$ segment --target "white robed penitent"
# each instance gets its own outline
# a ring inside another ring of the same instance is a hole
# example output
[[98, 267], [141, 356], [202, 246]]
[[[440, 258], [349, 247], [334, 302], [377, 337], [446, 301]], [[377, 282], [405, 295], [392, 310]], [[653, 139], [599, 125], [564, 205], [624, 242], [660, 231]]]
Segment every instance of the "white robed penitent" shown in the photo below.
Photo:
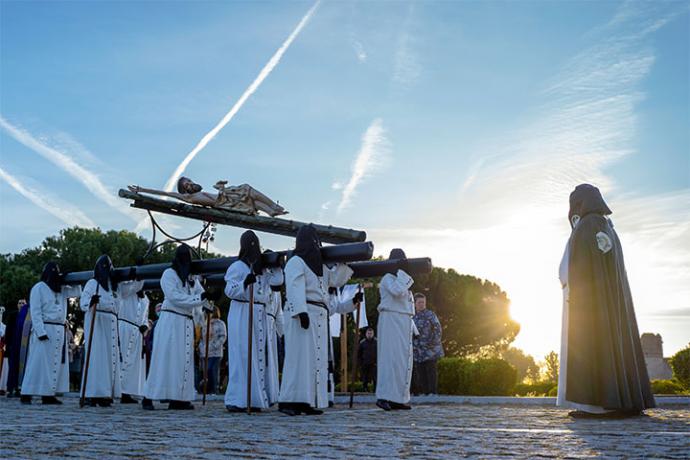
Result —
[[[346, 313], [355, 308], [351, 301], [343, 303], [332, 301], [328, 291], [328, 287], [339, 287], [346, 283], [352, 275], [352, 270], [345, 264], [336, 264], [333, 268], [323, 267], [323, 277], [318, 277], [299, 256], [292, 256], [285, 267], [285, 276], [287, 299], [284, 311], [285, 329], [285, 359], [279, 399], [280, 403], [305, 403], [317, 408], [328, 408], [328, 367], [330, 338], [328, 332], [328, 322], [331, 313]], [[310, 320], [309, 329], [302, 329], [298, 315], [307, 312]]]
[[[231, 300], [227, 321], [228, 331], [228, 383], [224, 400], [226, 406], [247, 407], [247, 377], [249, 310], [249, 287], [244, 288], [244, 280], [251, 270], [244, 261], [239, 260], [230, 265], [225, 276], [225, 293]], [[252, 386], [250, 407], [263, 409], [268, 408], [273, 401], [269, 400], [266, 380], [267, 356], [266, 352], [267, 340], [267, 324], [266, 305], [271, 299], [271, 285], [282, 285], [282, 277], [279, 271], [264, 270], [258, 277], [253, 286], [254, 303], [253, 308], [252, 357]]]
[[117, 290], [104, 290], [95, 279], [90, 279], [85, 286], [80, 301], [80, 307], [86, 313], [84, 323], [85, 350], [89, 350], [89, 340], [93, 311], [89, 306], [92, 295], [99, 295], [100, 299], [96, 307], [93, 337], [89, 361], [88, 379], [86, 384], [85, 397], [90, 398], [110, 398], [121, 397], [121, 353], [119, 342], [118, 316], [120, 310], [121, 298], [136, 295], [136, 281], [126, 281], [118, 284]]
[[569, 265], [570, 241], [568, 241], [559, 268], [559, 279], [561, 283], [563, 294], [562, 327], [561, 344], [559, 360], [558, 392], [557, 395], [557, 406], [595, 414], [601, 414], [609, 411], [599, 406], [578, 403], [566, 400], [567, 365], [568, 359], [568, 337], [569, 315]]
[[196, 393], [194, 385], [194, 312], [200, 310], [204, 302], [201, 298], [203, 288], [197, 277], [189, 277], [194, 280], [193, 287], [188, 280], [184, 286], [174, 269], [168, 268], [163, 273], [160, 283], [164, 296], [162, 308], [156, 325], [149, 373], [144, 388], [144, 397], [154, 400], [191, 401], [195, 399]]
[[[21, 389], [22, 395], [51, 396], [69, 391], [69, 365], [68, 344], [65, 339], [66, 335], [66, 317], [69, 297], [79, 297], [81, 293], [81, 287], [63, 286], [59, 293], [54, 292], [45, 282], [41, 281], [33, 286], [30, 295], [30, 307], [32, 322], [29, 351], [26, 364], [26, 369]], [[48, 340], [41, 341], [37, 338], [48, 335]]]
[[[278, 338], [284, 336], [284, 323], [281, 292], [272, 290], [265, 308], [266, 322], [265, 320], [266, 340], [265, 389], [268, 399], [270, 405], [277, 403], [279, 398], [280, 385], [279, 378]], [[284, 278], [282, 269], [278, 268], [269, 269], [271, 278], [273, 282], [273, 286], [278, 286], [284, 284]]]
[[145, 380], [145, 360], [142, 352], [143, 346], [143, 336], [139, 328], [148, 323], [148, 310], [149, 302], [146, 296], [140, 299], [137, 294], [143, 287], [144, 281], [133, 281], [131, 287], [122, 292], [121, 303], [118, 317], [120, 345], [122, 361], [121, 366], [121, 387], [122, 393], [134, 396], [142, 396]]
[[415, 312], [412, 294], [409, 290], [413, 283], [413, 279], [402, 270], [398, 270], [396, 275], [386, 274], [382, 279], [380, 285], [380, 303], [378, 307], [379, 314], [377, 329], [377, 373], [376, 398], [401, 404], [406, 404], [410, 399], [410, 386], [412, 374], [413, 356], [412, 338], [416, 329], [414, 325], [413, 317]]

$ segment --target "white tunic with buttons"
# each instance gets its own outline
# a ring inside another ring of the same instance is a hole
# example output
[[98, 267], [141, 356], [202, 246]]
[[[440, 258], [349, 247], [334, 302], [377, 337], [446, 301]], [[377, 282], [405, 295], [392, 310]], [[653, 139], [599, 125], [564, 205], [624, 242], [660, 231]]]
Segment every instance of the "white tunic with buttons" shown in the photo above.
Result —
[[143, 342], [143, 336], [138, 327], [148, 324], [148, 307], [149, 303], [147, 297], [140, 299], [137, 294], [143, 287], [144, 281], [134, 281], [127, 291], [122, 293], [120, 300], [121, 304], [118, 317], [121, 354], [122, 358], [121, 369], [121, 387], [122, 393], [137, 396], [143, 395], [143, 388], [145, 381], [145, 361], [142, 354]]
[[[65, 340], [65, 324], [68, 298], [80, 296], [81, 288], [64, 286], [59, 293], [52, 291], [47, 284], [41, 281], [33, 286], [30, 295], [30, 308], [32, 320], [32, 330], [30, 338], [30, 352], [27, 358], [26, 369], [21, 389], [23, 395], [50, 396], [69, 391], [69, 368], [68, 345]], [[49, 340], [41, 341], [37, 339], [46, 334]]]
[[132, 281], [119, 283], [117, 291], [103, 289], [95, 279], [90, 279], [85, 286], [80, 301], [80, 307], [86, 313], [84, 321], [85, 351], [85, 358], [88, 354], [90, 330], [93, 312], [93, 308], [89, 308], [92, 295], [99, 295], [100, 299], [96, 307], [93, 337], [93, 343], [90, 350], [89, 365], [85, 394], [86, 398], [111, 398], [120, 397], [121, 393], [121, 356], [119, 344], [118, 316], [120, 308], [120, 298], [131, 294], [134, 287]]
[[[265, 383], [266, 391], [270, 405], [274, 404], [278, 402], [280, 386], [279, 380], [278, 338], [283, 336], [284, 332], [283, 321], [282, 297], [280, 292], [271, 291], [265, 310], [266, 316], [266, 360]], [[274, 285], [283, 284], [284, 280], [282, 270], [278, 268], [274, 268], [269, 270], [274, 281]]]
[[196, 395], [194, 384], [194, 313], [199, 311], [203, 303], [201, 296], [203, 288], [197, 279], [192, 287], [188, 281], [184, 286], [174, 269], [170, 268], [164, 271], [160, 283], [164, 296], [164, 302], [156, 325], [149, 374], [145, 383], [144, 394], [146, 398], [156, 400], [193, 401]]
[[378, 309], [379, 313], [377, 329], [377, 369], [376, 398], [403, 404], [409, 402], [413, 360], [413, 349], [412, 340], [414, 328], [413, 316], [415, 312], [412, 294], [409, 290], [413, 283], [412, 278], [402, 270], [398, 270], [396, 275], [387, 274], [383, 277], [380, 284], [380, 294], [381, 300]]
[[[346, 313], [353, 310], [354, 306], [351, 301], [343, 303], [332, 302], [327, 288], [343, 285], [352, 276], [352, 271], [347, 265], [339, 264], [330, 269], [324, 265], [324, 277], [318, 277], [299, 256], [293, 256], [286, 265], [285, 274], [287, 301], [284, 312], [285, 327], [285, 359], [279, 399], [280, 403], [304, 403], [320, 408], [328, 407], [328, 347], [330, 339], [328, 332], [328, 324], [330, 313]], [[302, 313], [309, 313], [310, 325], [308, 329], [302, 329], [298, 315]], [[322, 306], [314, 305], [319, 302]]]
[[[248, 337], [249, 317], [249, 287], [245, 289], [244, 281], [251, 269], [244, 261], [238, 260], [228, 267], [225, 277], [225, 293], [231, 301], [227, 319], [228, 333], [228, 383], [224, 400], [226, 406], [247, 407]], [[283, 282], [272, 272], [264, 270], [253, 286], [254, 303], [253, 314], [252, 350], [252, 376], [251, 407], [260, 408], [268, 408], [271, 402], [266, 391], [266, 342], [267, 330], [266, 305], [271, 298], [271, 285], [279, 285]]]

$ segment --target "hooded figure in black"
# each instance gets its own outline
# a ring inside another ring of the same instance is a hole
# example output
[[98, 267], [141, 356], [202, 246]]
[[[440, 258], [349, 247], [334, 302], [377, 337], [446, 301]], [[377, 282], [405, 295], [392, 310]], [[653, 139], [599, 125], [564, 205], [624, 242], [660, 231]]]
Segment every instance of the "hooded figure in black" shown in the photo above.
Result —
[[292, 255], [302, 258], [311, 271], [319, 277], [323, 276], [323, 264], [321, 252], [321, 242], [315, 227], [311, 224], [300, 227], [296, 237], [296, 246]]
[[[567, 359], [565, 363], [565, 401], [580, 411], [571, 414], [575, 416], [594, 413], [610, 415], [636, 415], [655, 405], [642, 349], [620, 241], [608, 216], [612, 213], [597, 188], [587, 184], [577, 186], [570, 196], [569, 220], [573, 229], [566, 254], [568, 299], [567, 307]], [[601, 410], [589, 410], [592, 406]]]
[[58, 264], [52, 261], [45, 264], [41, 277], [41, 281], [43, 281], [52, 291], [57, 293], [61, 292], [61, 276]]
[[182, 244], [177, 247], [174, 258], [172, 262], [172, 267], [182, 282], [183, 286], [186, 286], [187, 282], [190, 282], [193, 287], [193, 281], [188, 280], [191, 273], [192, 255], [191, 249], [187, 244]]
[[239, 259], [241, 260], [249, 266], [254, 274], [261, 274], [263, 268], [262, 263], [262, 257], [259, 239], [253, 231], [249, 230], [242, 234], [240, 241], [240, 246]]
[[114, 278], [114, 271], [112, 262], [109, 256], [104, 254], [97, 259], [94, 269], [94, 278], [99, 284], [101, 289], [109, 292], [112, 286], [113, 292], [117, 292], [117, 284]]

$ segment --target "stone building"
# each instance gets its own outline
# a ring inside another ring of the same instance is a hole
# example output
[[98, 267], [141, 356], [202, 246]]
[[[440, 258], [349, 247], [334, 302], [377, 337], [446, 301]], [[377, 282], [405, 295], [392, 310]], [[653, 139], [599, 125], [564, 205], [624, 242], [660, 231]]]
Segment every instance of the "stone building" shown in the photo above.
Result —
[[672, 370], [668, 362], [663, 356], [663, 342], [660, 334], [646, 333], [641, 334], [641, 342], [647, 368], [650, 380], [656, 380], [671, 379], [673, 376]]

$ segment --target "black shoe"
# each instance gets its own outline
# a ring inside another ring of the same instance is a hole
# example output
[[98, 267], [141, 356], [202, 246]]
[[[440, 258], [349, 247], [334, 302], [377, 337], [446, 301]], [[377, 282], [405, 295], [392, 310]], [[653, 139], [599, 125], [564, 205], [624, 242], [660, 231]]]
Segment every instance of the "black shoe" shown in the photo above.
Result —
[[42, 399], [42, 404], [47, 405], [59, 405], [63, 404], [63, 402], [53, 396], [43, 396]]
[[226, 408], [228, 412], [235, 413], [242, 413], [246, 411], [246, 409], [237, 406], [231, 405], [226, 405]]
[[136, 404], [139, 402], [138, 401], [128, 394], [122, 394], [121, 396], [120, 403], [123, 404]]
[[387, 401], [390, 408], [390, 409], [395, 410], [411, 410], [411, 406], [404, 404], [394, 402], [390, 401]]
[[321, 415], [323, 414], [323, 410], [318, 409], [314, 408], [307, 404], [306, 403], [302, 409], [302, 412], [306, 415], [310, 416], [315, 415]]
[[301, 414], [301, 412], [297, 406], [298, 405], [296, 405], [292, 403], [280, 403], [279, 402], [278, 407], [279, 412], [283, 413], [290, 416], [297, 416]]
[[191, 402], [187, 401], [181, 401], [171, 400], [168, 407], [169, 410], [193, 410], [194, 408], [193, 404]]
[[261, 413], [263, 409], [255, 407], [251, 407], [250, 410], [251, 413]]
[[95, 398], [95, 401], [98, 406], [106, 408], [111, 406], [113, 401], [111, 398]]
[[334, 401], [329, 401], [328, 406], [329, 408], [333, 408], [335, 405]]
[[151, 399], [143, 398], [142, 403], [142, 409], [147, 410], [154, 410], [154, 407], [153, 402]]
[[21, 404], [31, 404], [32, 402], [32, 397], [29, 395], [22, 395], [21, 394], [20, 399]]
[[380, 399], [376, 401], [376, 406], [377, 406], [385, 411], [389, 411], [392, 410], [390, 404], [389, 406], [389, 402], [385, 400]]
[[618, 411], [614, 411], [603, 413], [591, 413], [579, 410], [575, 410], [568, 413], [569, 416], [573, 418], [586, 419], [603, 419], [622, 418], [626, 415], [621, 415]]
[[90, 407], [95, 407], [97, 406], [98, 398], [87, 398], [85, 404], [89, 406]]

